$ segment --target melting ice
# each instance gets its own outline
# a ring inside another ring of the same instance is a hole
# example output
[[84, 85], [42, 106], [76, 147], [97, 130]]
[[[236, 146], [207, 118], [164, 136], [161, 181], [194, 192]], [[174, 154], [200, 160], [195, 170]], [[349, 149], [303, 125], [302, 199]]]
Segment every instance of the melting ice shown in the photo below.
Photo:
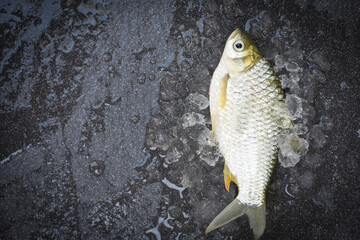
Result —
[[178, 191], [179, 191], [180, 198], [183, 198], [183, 193], [182, 195], [183, 190], [187, 189], [184, 187], [179, 187], [176, 185], [172, 183], [166, 178], [165, 177], [162, 181], [165, 185], [172, 189], [174, 189]]

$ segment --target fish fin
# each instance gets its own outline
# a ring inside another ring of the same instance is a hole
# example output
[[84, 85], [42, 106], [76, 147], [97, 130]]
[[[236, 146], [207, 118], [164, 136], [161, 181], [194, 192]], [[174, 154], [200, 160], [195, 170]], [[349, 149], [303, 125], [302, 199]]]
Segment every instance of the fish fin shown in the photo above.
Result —
[[225, 162], [224, 167], [224, 171], [223, 169], [224, 177], [224, 181], [226, 190], [229, 192], [229, 189], [231, 181], [233, 181], [233, 178], [231, 173], [228, 168], [227, 164]]
[[247, 212], [246, 213], [248, 217], [249, 221], [250, 227], [253, 231], [255, 238], [256, 239], [260, 238], [263, 233], [265, 229], [266, 223], [266, 205], [265, 203], [259, 207], [255, 208], [248, 208]]
[[226, 102], [227, 90], [227, 86], [229, 75], [230, 74], [226, 74], [221, 78], [220, 85], [220, 106], [222, 110], [225, 106]]
[[217, 215], [209, 225], [206, 230], [205, 233], [206, 234], [220, 227], [221, 227], [235, 219], [243, 215], [244, 215], [247, 210], [247, 206], [239, 201], [236, 197], [224, 210]]
[[224, 107], [226, 103], [227, 82], [228, 82], [229, 75], [223, 67], [219, 66], [215, 69], [211, 82], [210, 87], [209, 101], [210, 105], [211, 122], [212, 124], [212, 129], [216, 134], [217, 132], [217, 128], [220, 124], [220, 112]]

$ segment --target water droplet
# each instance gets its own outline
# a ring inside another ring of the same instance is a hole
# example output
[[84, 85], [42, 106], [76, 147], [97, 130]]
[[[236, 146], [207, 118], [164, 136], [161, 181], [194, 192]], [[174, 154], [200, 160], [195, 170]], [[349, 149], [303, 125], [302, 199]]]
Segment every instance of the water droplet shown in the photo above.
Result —
[[111, 73], [115, 73], [115, 67], [113, 66], [109, 66], [108, 69], [109, 72]]
[[91, 172], [94, 176], [98, 177], [102, 175], [105, 169], [105, 165], [104, 161], [98, 160], [96, 160], [92, 162], [89, 164], [89, 168], [90, 174]]
[[59, 51], [60, 50], [65, 53], [67, 53], [71, 52], [73, 48], [75, 43], [74, 44], [74, 40], [70, 37], [66, 37], [63, 41], [59, 47]]
[[140, 84], [144, 84], [145, 82], [146, 77], [145, 73], [142, 73], [139, 77], [137, 82]]
[[102, 61], [108, 62], [112, 60], [112, 55], [109, 53], [105, 53], [102, 58], [104, 60]]
[[139, 122], [141, 118], [140, 115], [135, 115], [131, 118], [131, 122], [135, 124]]
[[149, 75], [149, 80], [151, 81], [155, 80], [155, 76], [152, 74]]
[[105, 33], [103, 37], [105, 40], [109, 38], [110, 37], [109, 33]]

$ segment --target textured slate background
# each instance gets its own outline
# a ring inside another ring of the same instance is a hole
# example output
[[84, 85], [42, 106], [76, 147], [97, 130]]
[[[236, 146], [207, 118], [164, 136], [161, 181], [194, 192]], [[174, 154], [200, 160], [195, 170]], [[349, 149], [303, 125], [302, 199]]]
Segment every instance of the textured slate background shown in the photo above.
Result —
[[293, 167], [285, 168], [277, 164], [267, 194], [267, 227], [262, 239], [360, 239], [359, 179], [360, 119], [360, 73], [358, 65], [360, 61], [360, 4], [356, 1], [210, 1], [99, 1], [15, 1], [3, 0], [0, 4], [1, 73], [0, 78], [0, 157], [0, 239], [11, 239], [249, 239], [253, 238], [245, 216], [206, 236], [204, 232], [207, 225], [235, 196], [235, 187], [228, 193], [224, 190], [222, 173], [223, 161], [215, 147], [207, 143], [207, 137], [210, 127], [207, 97], [211, 76], [219, 60], [227, 37], [236, 27], [245, 28], [288, 85], [286, 92], [302, 98], [302, 107], [298, 123], [305, 128], [303, 136], [310, 144], [309, 152]]

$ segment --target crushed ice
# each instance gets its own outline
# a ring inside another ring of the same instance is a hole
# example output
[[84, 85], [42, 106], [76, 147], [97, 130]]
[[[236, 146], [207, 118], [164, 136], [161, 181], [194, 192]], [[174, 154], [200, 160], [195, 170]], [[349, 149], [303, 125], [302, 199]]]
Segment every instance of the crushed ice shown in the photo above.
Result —
[[280, 151], [279, 154], [279, 160], [280, 164], [284, 167], [290, 167], [296, 165], [300, 160], [300, 156], [302, 156], [306, 154], [308, 150], [309, 146], [309, 142], [302, 138], [300, 138], [297, 134], [293, 133], [289, 133], [291, 134], [285, 134], [284, 136], [280, 137], [278, 143]]
[[193, 112], [191, 113], [187, 113], [183, 115], [182, 120], [183, 118], [183, 122], [182, 124], [183, 128], [185, 128], [193, 126], [197, 124], [204, 125], [205, 123], [205, 116], [201, 114]]
[[199, 110], [203, 110], [209, 107], [209, 102], [208, 98], [201, 94], [197, 93], [191, 93], [189, 96], [190, 102], [193, 104], [197, 105], [199, 108]]
[[[311, 126], [310, 123], [314, 117], [316, 112], [312, 104], [319, 83], [326, 83], [326, 78], [325, 73], [331, 68], [330, 64], [318, 49], [314, 49], [306, 56], [300, 45], [293, 39], [290, 45], [294, 46], [285, 46], [285, 49], [290, 49], [285, 52], [275, 55], [274, 60], [275, 64], [274, 69], [278, 74], [282, 86], [287, 92], [285, 101], [289, 111], [291, 120], [294, 122], [294, 127], [288, 131], [282, 134], [278, 141], [279, 147], [279, 162], [284, 167], [293, 167], [300, 161], [300, 157], [306, 155], [310, 146], [315, 149], [323, 147], [326, 142], [326, 137], [322, 131], [329, 129], [322, 125], [317, 125]], [[284, 31], [277, 31], [274, 38], [285, 39], [290, 36], [294, 36], [295, 29], [288, 25]], [[328, 123], [330, 129], [332, 126], [332, 119], [325, 118]]]

